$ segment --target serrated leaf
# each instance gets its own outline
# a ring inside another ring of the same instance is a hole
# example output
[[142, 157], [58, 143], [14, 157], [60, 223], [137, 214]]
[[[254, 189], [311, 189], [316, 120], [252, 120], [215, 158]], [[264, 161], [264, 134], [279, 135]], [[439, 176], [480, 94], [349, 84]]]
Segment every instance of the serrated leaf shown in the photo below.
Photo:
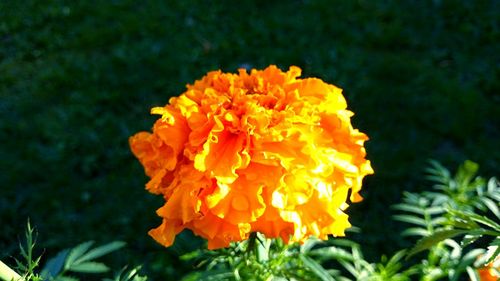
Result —
[[425, 237], [419, 240], [413, 248], [409, 251], [407, 256], [408, 258], [420, 252], [428, 249], [442, 241], [446, 239], [452, 238], [458, 235], [464, 234], [468, 232], [464, 230], [449, 229], [447, 230], [441, 230], [434, 233], [430, 236]]
[[318, 263], [314, 260], [304, 255], [299, 255], [299, 257], [305, 266], [310, 269], [313, 273], [323, 281], [335, 281], [331, 275]]
[[49, 279], [58, 275], [61, 271], [64, 265], [66, 258], [67, 257], [69, 253], [69, 249], [65, 249], [65, 250], [60, 251], [56, 256], [48, 261], [44, 267], [41, 272], [41, 277], [45, 280]]
[[82, 262], [84, 263], [74, 264], [67, 270], [74, 272], [85, 273], [98, 273], [107, 272], [109, 269], [105, 264], [97, 262]]
[[94, 241], [89, 241], [82, 243], [71, 249], [69, 254], [64, 265], [64, 269], [68, 269], [73, 264], [75, 260], [79, 258], [93, 245]]
[[75, 260], [74, 263], [77, 264], [95, 259], [117, 250], [125, 246], [126, 243], [121, 241], [115, 241], [95, 248], [90, 250], [85, 254]]
[[22, 244], [19, 243], [19, 247], [22, 258], [23, 256], [26, 260], [28, 257], [28, 255], [25, 249], [22, 245]]

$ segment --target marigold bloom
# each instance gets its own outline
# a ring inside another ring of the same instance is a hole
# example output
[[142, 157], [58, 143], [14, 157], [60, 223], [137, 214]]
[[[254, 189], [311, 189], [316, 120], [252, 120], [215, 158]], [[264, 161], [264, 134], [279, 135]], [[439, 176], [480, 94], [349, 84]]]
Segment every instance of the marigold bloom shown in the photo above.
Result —
[[497, 258], [496, 260], [486, 265], [482, 268], [478, 269], [479, 280], [484, 281], [496, 281], [500, 280], [500, 258]]
[[374, 173], [369, 161], [365, 159], [364, 142], [368, 139], [366, 135], [353, 128], [349, 120], [353, 113], [349, 111], [340, 89], [315, 78], [299, 79], [301, 69], [293, 66], [286, 73], [272, 65], [261, 71], [255, 69], [248, 73], [242, 68], [237, 75], [214, 70], [190, 86], [178, 97], [171, 98], [168, 105], [153, 108], [150, 113], [161, 115], [154, 125], [152, 133], [140, 132], [129, 138], [131, 150], [144, 167], [146, 174], [152, 179], [146, 184], [147, 191], [162, 195], [166, 202], [156, 213], [164, 220], [159, 227], [148, 232], [154, 239], [165, 246], [170, 246], [179, 232], [186, 228], [207, 239], [209, 249], [225, 247], [231, 242], [247, 239], [250, 233], [258, 231], [271, 238], [280, 237], [287, 241], [305, 241], [311, 234], [325, 240], [329, 234], [341, 237], [350, 225], [345, 213], [347, 197], [353, 202], [361, 201], [359, 193], [363, 176]]

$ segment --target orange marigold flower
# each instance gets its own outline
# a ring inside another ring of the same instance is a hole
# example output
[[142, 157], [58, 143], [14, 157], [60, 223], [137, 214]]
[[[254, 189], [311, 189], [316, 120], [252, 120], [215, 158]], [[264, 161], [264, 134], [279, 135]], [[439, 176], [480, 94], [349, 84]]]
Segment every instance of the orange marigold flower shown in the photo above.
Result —
[[286, 240], [302, 242], [312, 235], [324, 239], [329, 235], [341, 236], [350, 225], [345, 211], [349, 194], [351, 203], [362, 199], [359, 193], [363, 176], [374, 173], [369, 161], [365, 159], [364, 142], [368, 139], [366, 135], [353, 128], [349, 120], [353, 114], [349, 111], [340, 89], [315, 78], [300, 79], [301, 69], [293, 66], [286, 73], [272, 65], [263, 70], [253, 70], [249, 73], [242, 69], [236, 74], [213, 71], [191, 85], [178, 97], [171, 98], [166, 106], [152, 108], [151, 113], [161, 115], [154, 125], [152, 133], [140, 132], [130, 138], [131, 150], [144, 167], [146, 174], [152, 179], [146, 184], [147, 191], [162, 195], [167, 203], [156, 212], [164, 221], [159, 227], [148, 232], [154, 239], [165, 246], [170, 246], [179, 232], [186, 228], [207, 239], [209, 249], [229, 246], [229, 242], [246, 240], [251, 232], [259, 231], [269, 237], [280, 237]]
[[498, 258], [481, 268], [476, 271], [478, 271], [479, 279], [482, 281], [496, 281], [500, 280], [500, 257], [496, 257]]

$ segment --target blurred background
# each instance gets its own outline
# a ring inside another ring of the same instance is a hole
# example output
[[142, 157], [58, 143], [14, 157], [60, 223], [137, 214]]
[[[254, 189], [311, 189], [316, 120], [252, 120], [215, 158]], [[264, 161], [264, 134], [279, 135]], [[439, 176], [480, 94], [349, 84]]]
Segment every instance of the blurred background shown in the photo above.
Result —
[[88, 240], [104, 243], [123, 239], [128, 245], [125, 250], [109, 257], [111, 265], [142, 264], [153, 280], [174, 280], [192, 268], [178, 259], [179, 255], [201, 246], [200, 240], [187, 233], [178, 236], [175, 246], [164, 249], [147, 236], [147, 231], [161, 223], [154, 211], [162, 205], [162, 199], [147, 193], [143, 188], [147, 180], [139, 163], [129, 151], [128, 137], [138, 131], [150, 129], [156, 117], [148, 115], [150, 107], [167, 104], [169, 97], [182, 94], [186, 84], [200, 78], [208, 71], [217, 69], [235, 73], [239, 67], [262, 68], [274, 63], [285, 71], [292, 64], [303, 68], [303, 77], [315, 76], [343, 88], [350, 109], [355, 112], [353, 125], [370, 136], [367, 151], [376, 173], [366, 179], [362, 194], [366, 200], [349, 208], [350, 221], [362, 231], [349, 237], [362, 244], [366, 255], [373, 260], [412, 243], [399, 236], [400, 225], [392, 220], [389, 205], [398, 203], [404, 191], [419, 191], [430, 188], [422, 176], [428, 159], [435, 159], [453, 169], [466, 158], [481, 164], [480, 175], [500, 176], [500, 1], [275, 1], [19, 1], [3, 0], [0, 5], [0, 259], [12, 264], [28, 218], [38, 231], [38, 253], [53, 257], [60, 250]]

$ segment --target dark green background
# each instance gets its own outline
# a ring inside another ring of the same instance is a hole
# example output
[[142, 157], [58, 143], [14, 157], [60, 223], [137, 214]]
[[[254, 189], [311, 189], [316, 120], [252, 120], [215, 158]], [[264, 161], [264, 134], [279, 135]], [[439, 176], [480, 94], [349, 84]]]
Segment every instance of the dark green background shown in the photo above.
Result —
[[427, 159], [434, 158], [453, 168], [466, 158], [479, 162], [482, 175], [493, 176], [500, 165], [500, 52], [499, 1], [280, 1], [130, 1], [6, 1], [0, 2], [0, 258], [11, 263], [28, 217], [39, 232], [39, 254], [45, 249], [44, 256], [53, 256], [59, 250], [87, 240], [95, 240], [102, 243], [118, 239], [128, 242], [127, 250], [110, 258], [112, 264], [143, 264], [152, 277], [171, 279], [181, 275], [190, 268], [178, 260], [178, 255], [198, 245], [189, 234], [183, 234], [173, 248], [165, 249], [154, 243], [145, 232], [160, 223], [154, 212], [163, 201], [143, 190], [146, 180], [142, 168], [129, 151], [127, 140], [134, 132], [150, 129], [155, 118], [149, 115], [149, 107], [166, 104], [169, 97], [183, 92], [185, 86], [214, 68], [232, 73], [242, 66], [260, 68], [275, 63], [285, 71], [291, 64], [303, 68], [303, 77], [315, 76], [343, 88], [351, 110], [356, 113], [352, 123], [371, 138], [366, 146], [376, 174], [366, 179], [363, 194], [367, 200], [350, 208], [351, 221], [363, 231], [351, 237], [363, 244], [368, 256], [374, 259], [411, 243], [400, 238], [397, 233], [403, 226], [391, 221], [389, 205], [399, 201], [404, 190], [416, 191], [427, 187], [421, 177]]

